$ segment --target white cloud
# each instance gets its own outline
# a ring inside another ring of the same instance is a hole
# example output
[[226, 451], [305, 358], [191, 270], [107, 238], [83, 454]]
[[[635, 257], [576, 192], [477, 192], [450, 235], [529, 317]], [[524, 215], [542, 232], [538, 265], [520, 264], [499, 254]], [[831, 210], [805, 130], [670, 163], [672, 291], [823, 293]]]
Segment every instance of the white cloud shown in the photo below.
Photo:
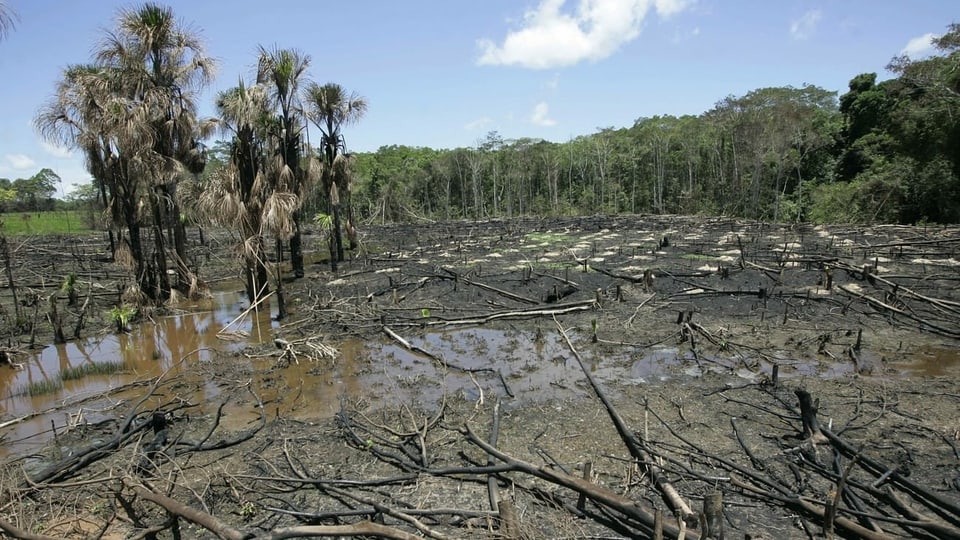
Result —
[[492, 123], [492, 119], [486, 116], [482, 117], [467, 123], [464, 127], [466, 130], [471, 131], [479, 130]]
[[940, 36], [933, 33], [927, 33], [920, 36], [910, 39], [900, 53], [914, 59], [923, 57], [933, 52], [934, 48], [932, 41]]
[[4, 156], [6, 160], [14, 170], [23, 170], [35, 167], [36, 163], [33, 159], [26, 155], [22, 154], [7, 154]]
[[798, 19], [791, 22], [790, 29], [791, 36], [795, 39], [800, 40], [806, 39], [812, 35], [816, 28], [822, 17], [822, 11], [815, 9], [805, 13]]
[[64, 159], [73, 157], [72, 152], [68, 148], [53, 144], [46, 141], [42, 141], [40, 143], [46, 152], [52, 156], [58, 158], [62, 158]]
[[536, 9], [526, 12], [521, 27], [509, 33], [500, 46], [487, 38], [477, 41], [482, 54], [477, 62], [482, 65], [514, 65], [527, 68], [546, 69], [573, 65], [585, 60], [597, 61], [610, 56], [622, 46], [638, 37], [642, 23], [651, 9], [664, 17], [680, 12], [688, 6], [690, 0], [578, 0], [575, 13], [561, 12], [566, 0], [541, 0]]
[[531, 123], [538, 126], [548, 127], [556, 125], [556, 121], [549, 117], [549, 105], [545, 102], [540, 102], [535, 105], [530, 118]]

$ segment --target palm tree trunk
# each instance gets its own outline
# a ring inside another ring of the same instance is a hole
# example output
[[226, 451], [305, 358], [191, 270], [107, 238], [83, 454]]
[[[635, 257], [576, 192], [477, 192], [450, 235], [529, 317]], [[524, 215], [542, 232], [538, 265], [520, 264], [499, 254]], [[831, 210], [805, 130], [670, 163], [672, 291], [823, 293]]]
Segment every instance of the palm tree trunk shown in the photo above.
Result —
[[[349, 250], [356, 250], [358, 246], [357, 233], [355, 222], [352, 210], [352, 198], [350, 190], [345, 190], [346, 194], [344, 199], [345, 207], [345, 227], [349, 243]], [[344, 260], [341, 256], [340, 261]]]
[[154, 257], [155, 265], [151, 265], [148, 274], [152, 272], [156, 276], [146, 276], [152, 284], [156, 284], [156, 291], [150, 288], [148, 294], [154, 300], [161, 301], [169, 296], [170, 290], [169, 279], [167, 275], [167, 260], [165, 248], [166, 244], [163, 228], [165, 217], [163, 210], [163, 195], [161, 186], [156, 186], [151, 201], [153, 220], [152, 228], [154, 232]]
[[300, 278], [304, 277], [304, 260], [302, 248], [302, 243], [300, 223], [302, 217], [302, 213], [299, 209], [294, 212], [293, 220], [295, 228], [293, 236], [289, 239], [290, 251], [290, 256], [291, 264], [295, 277]]
[[183, 222], [179, 219], [180, 213], [179, 207], [175, 201], [173, 206], [174, 220], [173, 228], [174, 236], [174, 245], [176, 256], [176, 260], [178, 279], [180, 286], [190, 288], [194, 275], [188, 265], [187, 240], [186, 228]]
[[268, 271], [264, 262], [265, 260], [262, 246], [255, 257], [248, 259], [244, 269], [245, 279], [245, 287], [248, 299], [251, 305], [258, 301], [262, 297], [269, 292], [269, 278]]
[[332, 207], [332, 220], [334, 244], [336, 259], [337, 263], [344, 260], [344, 253], [341, 229], [341, 205], [335, 203]]

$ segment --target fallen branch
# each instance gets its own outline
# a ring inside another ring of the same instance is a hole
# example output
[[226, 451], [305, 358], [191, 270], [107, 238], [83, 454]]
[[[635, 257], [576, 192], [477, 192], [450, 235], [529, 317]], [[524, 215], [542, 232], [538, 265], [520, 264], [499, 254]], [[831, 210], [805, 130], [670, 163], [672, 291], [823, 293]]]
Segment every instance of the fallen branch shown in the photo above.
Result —
[[[639, 522], [652, 531], [654, 527], [654, 512], [629, 499], [602, 487], [577, 477], [546, 467], [539, 467], [531, 463], [510, 456], [489, 445], [473, 432], [469, 426], [464, 426], [461, 431], [467, 436], [468, 440], [489, 454], [505, 463], [510, 470], [525, 473], [567, 488], [584, 495], [595, 502], [605, 506]], [[680, 527], [675, 520], [665, 520], [664, 527], [664, 532], [672, 537], [694, 540], [700, 537], [697, 533], [689, 532], [680, 537]]]
[[133, 486], [134, 492], [140, 497], [162, 507], [169, 512], [189, 521], [215, 534], [221, 539], [230, 540], [248, 540], [254, 536], [232, 527], [209, 514], [191, 507], [167, 496], [150, 490], [140, 485]]
[[696, 519], [696, 514], [682, 498], [672, 484], [665, 479], [660, 469], [644, 448], [642, 444], [628, 427], [623, 419], [597, 383], [585, 365], [580, 355], [571, 342], [563, 327], [555, 321], [561, 334], [577, 361], [589, 383], [606, 409], [620, 436], [633, 457], [643, 464], [658, 490], [674, 512], [679, 515], [684, 521]]
[[461, 275], [450, 269], [446, 268], [440, 268], [445, 272], [449, 274], [455, 279], [464, 283], [486, 290], [493, 292], [510, 299], [523, 303], [534, 305], [541, 303], [537, 300], [535, 300], [506, 291], [480, 282], [474, 281]]

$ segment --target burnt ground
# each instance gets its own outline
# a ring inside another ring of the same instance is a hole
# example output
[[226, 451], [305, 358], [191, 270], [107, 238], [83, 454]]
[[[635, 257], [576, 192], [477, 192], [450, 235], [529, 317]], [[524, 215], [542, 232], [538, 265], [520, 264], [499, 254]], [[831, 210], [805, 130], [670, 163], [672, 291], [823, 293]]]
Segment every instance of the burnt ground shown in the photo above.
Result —
[[[858, 537], [956, 538], [960, 533], [960, 292], [960, 229], [927, 227], [792, 227], [731, 220], [636, 216], [389, 226], [367, 229], [361, 246], [335, 276], [322, 261], [313, 261], [306, 278], [284, 283], [291, 314], [277, 329], [278, 341], [227, 354], [182, 374], [146, 380], [118, 408], [117, 419], [73, 428], [42, 454], [6, 461], [1, 518], [21, 531], [62, 538], [286, 537], [298, 532], [460, 538], [625, 538], [650, 536], [659, 510], [667, 537], [678, 537], [678, 512], [685, 534], [759, 538]], [[203, 275], [212, 281], [229, 273], [229, 242], [222, 239], [199, 251]], [[117, 294], [106, 267], [93, 264], [92, 248], [73, 257], [100, 282], [108, 302]], [[211, 404], [181, 397], [211, 384], [221, 390]], [[816, 417], [802, 422], [799, 397], [812, 396]], [[149, 432], [154, 411], [167, 421], [159, 436]], [[316, 404], [333, 394], [340, 400], [334, 413]], [[319, 389], [312, 374], [332, 374]], [[316, 235], [307, 248], [325, 252]], [[720, 512], [703, 511], [720, 497]]]

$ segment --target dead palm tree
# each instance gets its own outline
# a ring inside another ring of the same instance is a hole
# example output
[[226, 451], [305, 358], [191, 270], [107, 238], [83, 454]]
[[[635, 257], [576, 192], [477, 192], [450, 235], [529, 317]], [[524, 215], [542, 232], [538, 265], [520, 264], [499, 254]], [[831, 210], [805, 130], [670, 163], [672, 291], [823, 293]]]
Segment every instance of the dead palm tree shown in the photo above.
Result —
[[185, 227], [176, 196], [176, 186], [182, 178], [203, 171], [204, 160], [199, 141], [210, 127], [198, 121], [195, 100], [197, 93], [212, 82], [214, 63], [206, 54], [198, 35], [178, 21], [170, 8], [147, 3], [137, 7], [120, 11], [116, 31], [108, 34], [95, 55], [101, 64], [114, 67], [122, 73], [127, 95], [141, 108], [143, 121], [151, 127], [154, 133], [150, 146], [144, 148], [144, 163], [148, 165], [149, 201], [151, 210], [158, 289], [161, 296], [171, 291], [166, 274], [167, 269], [164, 228], [169, 228], [174, 241], [174, 261], [181, 286], [193, 288], [196, 278], [187, 266]]
[[139, 183], [135, 180], [141, 164], [136, 147], [152, 138], [152, 132], [143, 122], [138, 122], [130, 103], [119, 90], [121, 74], [113, 68], [90, 64], [69, 66], [64, 71], [53, 98], [42, 107], [35, 121], [36, 128], [44, 138], [64, 146], [75, 148], [83, 153], [87, 167], [99, 189], [100, 195], [111, 219], [111, 240], [114, 228], [126, 227], [128, 237], [115, 248], [114, 256], [117, 261], [130, 263], [138, 284], [142, 284], [145, 272], [140, 230], [141, 224]]
[[346, 143], [341, 131], [343, 127], [359, 121], [367, 110], [367, 101], [356, 93], [349, 93], [340, 85], [332, 82], [322, 86], [312, 82], [306, 89], [307, 116], [321, 131], [320, 151], [323, 161], [323, 189], [329, 199], [333, 221], [333, 240], [336, 261], [330, 262], [335, 268], [335, 262], [345, 260], [340, 226], [342, 205], [346, 210], [346, 227], [351, 249], [356, 249], [356, 231], [350, 202], [351, 182], [349, 155], [346, 150]]
[[[170, 9], [148, 3], [141, 6], [120, 11], [115, 30], [107, 32], [95, 53], [93, 65], [67, 68], [53, 100], [41, 111], [35, 123], [43, 135], [85, 152], [88, 169], [105, 192], [111, 218], [127, 228], [129, 249], [140, 291], [158, 301], [167, 298], [171, 291], [167, 270], [165, 227], [169, 227], [174, 240], [175, 260], [181, 286], [195, 286], [195, 280], [186, 263], [185, 233], [176, 197], [176, 187], [180, 179], [203, 170], [204, 160], [198, 140], [203, 136], [204, 126], [197, 118], [194, 100], [197, 92], [211, 81], [213, 66], [197, 36], [181, 24]], [[149, 257], [143, 252], [140, 235], [144, 224], [153, 230], [153, 252]]]
[[274, 203], [268, 204], [271, 195], [269, 183], [265, 181], [263, 138], [270, 114], [264, 89], [260, 85], [248, 86], [241, 81], [238, 86], [220, 93], [216, 101], [221, 133], [231, 136], [229, 160], [226, 165], [211, 178], [207, 188], [199, 195], [199, 205], [202, 213], [217, 223], [237, 230], [240, 235], [240, 253], [243, 261], [247, 295], [251, 303], [257, 302], [267, 291], [267, 272], [263, 236], [265, 210]]
[[[302, 219], [301, 206], [306, 194], [319, 175], [318, 166], [305, 145], [306, 123], [300, 100], [300, 87], [306, 80], [306, 73], [310, 63], [310, 57], [294, 49], [267, 49], [260, 46], [257, 73], [257, 83], [265, 88], [276, 118], [268, 132], [266, 151], [266, 163], [267, 179], [271, 184], [278, 203], [282, 200], [286, 203], [275, 207], [277, 211], [292, 206], [292, 229], [288, 235], [290, 250], [291, 266], [296, 277], [304, 277], [304, 266], [300, 226]], [[270, 214], [280, 222], [284, 221], [279, 214]]]

